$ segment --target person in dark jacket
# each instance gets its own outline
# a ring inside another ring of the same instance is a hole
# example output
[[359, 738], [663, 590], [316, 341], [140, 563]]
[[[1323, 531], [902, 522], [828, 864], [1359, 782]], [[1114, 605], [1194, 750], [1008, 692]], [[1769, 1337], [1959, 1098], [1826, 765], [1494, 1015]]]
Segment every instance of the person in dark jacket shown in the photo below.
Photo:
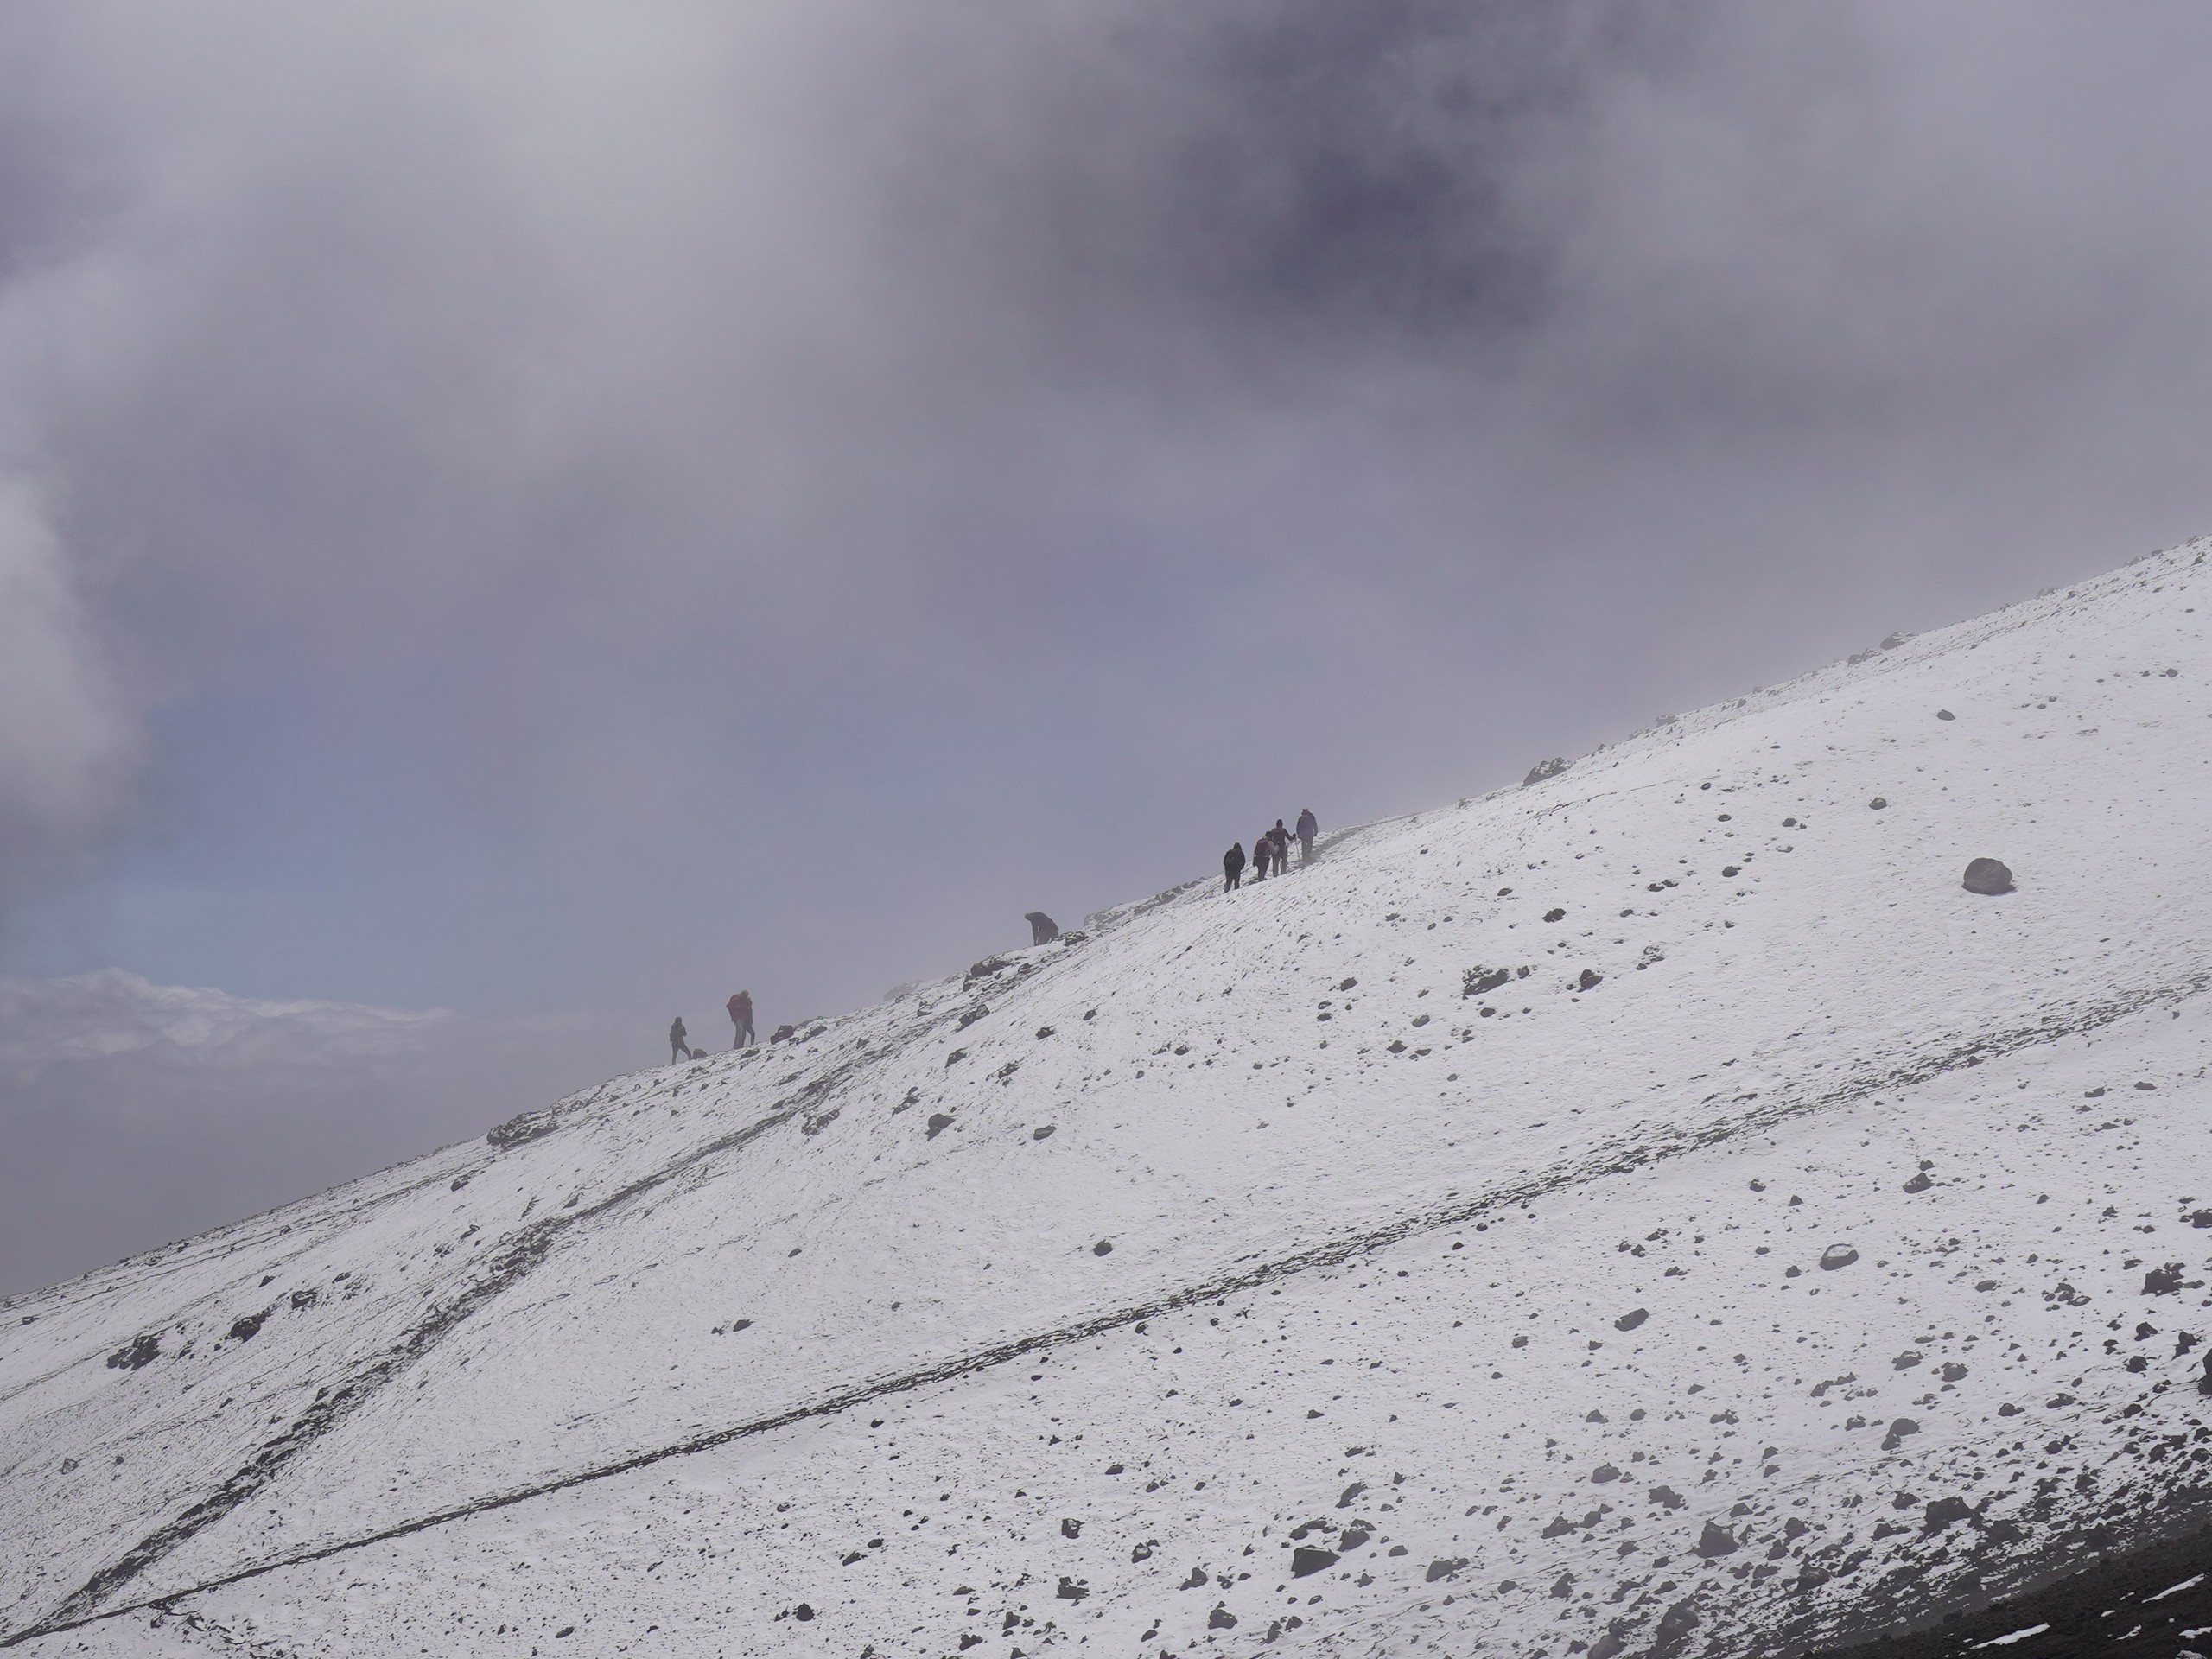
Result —
[[1222, 864], [1224, 874], [1224, 893], [1237, 889], [1241, 884], [1241, 876], [1246, 864], [1246, 857], [1241, 843], [1234, 843], [1223, 855]]
[[1250, 869], [1255, 881], [1266, 879], [1268, 874], [1271, 860], [1272, 843], [1268, 832], [1263, 831], [1262, 835], [1255, 839], [1251, 856]]
[[671, 1050], [671, 1065], [690, 1058], [686, 1029], [683, 1019], [679, 1015], [672, 1023], [669, 1032], [669, 1039]]
[[1318, 821], [1310, 808], [1302, 809], [1296, 823], [1296, 833], [1300, 847], [1300, 868], [1310, 863], [1313, 855], [1313, 842], [1318, 832]]
[[1287, 873], [1290, 833], [1286, 828], [1281, 819], [1278, 818], [1268, 836], [1272, 854], [1273, 874], [1279, 876]]
[[1033, 945], [1039, 945], [1053, 941], [1059, 937], [1059, 931], [1056, 924], [1048, 915], [1041, 912], [1026, 912], [1025, 918], [1030, 925], [1033, 931]]
[[730, 998], [726, 1006], [734, 1027], [733, 1050], [748, 1046], [755, 1041], [753, 1004], [748, 990], [741, 990]]

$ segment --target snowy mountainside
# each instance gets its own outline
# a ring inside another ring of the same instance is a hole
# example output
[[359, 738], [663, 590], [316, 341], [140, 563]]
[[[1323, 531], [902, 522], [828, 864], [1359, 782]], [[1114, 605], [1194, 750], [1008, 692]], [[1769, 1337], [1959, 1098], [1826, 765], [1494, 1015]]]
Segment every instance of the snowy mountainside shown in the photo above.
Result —
[[[2016, 1592], [2095, 1552], [2202, 1523], [2211, 1212], [2212, 746], [2202, 543], [1644, 732], [1536, 784], [1338, 836], [1311, 868], [1225, 896], [1207, 879], [767, 1048], [622, 1077], [443, 1153], [0, 1307], [0, 1640], [31, 1653], [1742, 1653], [1817, 1649]], [[1972, 856], [2010, 864], [2018, 891], [1986, 898], [1960, 887]]]

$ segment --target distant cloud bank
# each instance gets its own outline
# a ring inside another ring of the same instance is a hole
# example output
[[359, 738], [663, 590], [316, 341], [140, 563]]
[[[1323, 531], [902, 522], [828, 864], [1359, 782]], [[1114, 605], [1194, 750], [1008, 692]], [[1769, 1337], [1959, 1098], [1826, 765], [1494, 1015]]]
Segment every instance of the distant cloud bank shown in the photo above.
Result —
[[60, 980], [0, 979], [0, 1293], [34, 1287], [286, 1201], [485, 1129], [498, 1120], [656, 1058], [652, 1024], [632, 1030], [605, 1016], [492, 1019], [329, 1002], [246, 1001], [214, 990], [158, 985], [128, 972], [109, 970]]

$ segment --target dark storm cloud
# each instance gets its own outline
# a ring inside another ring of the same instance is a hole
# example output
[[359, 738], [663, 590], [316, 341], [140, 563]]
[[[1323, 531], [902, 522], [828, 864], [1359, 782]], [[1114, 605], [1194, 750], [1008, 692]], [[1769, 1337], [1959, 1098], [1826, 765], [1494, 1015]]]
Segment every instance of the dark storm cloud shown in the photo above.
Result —
[[2212, 222], [2195, 207], [2212, 121], [2193, 83], [2212, 22], [2179, 3], [2090, 14], [2045, 3], [1624, 6], [1078, 0], [926, 9], [876, 3], [166, 8], [19, 5], [0, 32], [0, 964], [41, 975], [111, 964], [245, 993], [476, 1008], [709, 1007], [750, 982], [772, 1024], [974, 958], [1039, 903], [1063, 920], [1203, 868], [1224, 844], [1309, 801], [1332, 823], [1467, 794], [1648, 720], [2203, 529], [2203, 412], [2212, 395]]

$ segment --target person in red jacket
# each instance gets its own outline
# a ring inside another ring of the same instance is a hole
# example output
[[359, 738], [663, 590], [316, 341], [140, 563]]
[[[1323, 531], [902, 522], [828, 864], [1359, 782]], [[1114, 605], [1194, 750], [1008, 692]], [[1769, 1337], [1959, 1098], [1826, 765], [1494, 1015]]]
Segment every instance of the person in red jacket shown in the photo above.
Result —
[[730, 996], [726, 1006], [734, 1027], [733, 1050], [751, 1046], [755, 1040], [753, 1005], [749, 991], [742, 989]]

